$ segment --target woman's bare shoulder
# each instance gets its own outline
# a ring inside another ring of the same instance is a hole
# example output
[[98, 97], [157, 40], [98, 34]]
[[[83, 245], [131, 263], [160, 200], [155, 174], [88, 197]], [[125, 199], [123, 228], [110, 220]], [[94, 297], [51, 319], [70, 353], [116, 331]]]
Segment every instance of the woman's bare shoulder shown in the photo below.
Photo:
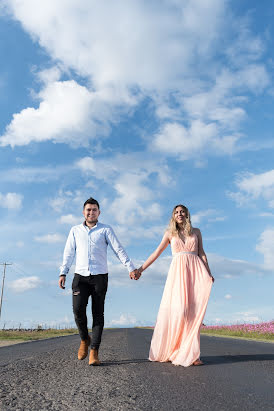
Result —
[[167, 229], [164, 234], [164, 238], [169, 240], [170, 243], [172, 236], [169, 230]]
[[193, 227], [192, 229], [194, 234], [199, 235], [201, 235], [201, 232], [199, 228], [197, 227]]

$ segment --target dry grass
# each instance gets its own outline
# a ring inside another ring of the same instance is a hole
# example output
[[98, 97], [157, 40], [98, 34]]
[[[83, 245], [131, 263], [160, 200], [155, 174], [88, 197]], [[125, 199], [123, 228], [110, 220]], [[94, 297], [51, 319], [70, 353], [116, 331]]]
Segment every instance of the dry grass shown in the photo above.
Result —
[[21, 329], [23, 330], [1, 330], [0, 333], [0, 340], [4, 340], [15, 341], [13, 340], [26, 341], [44, 339], [62, 336], [77, 334], [79, 332], [75, 329], [59, 329], [61, 330], [53, 329], [49, 329], [43, 330], [45, 329], [33, 330], [25, 330]]
[[[15, 342], [37, 340], [57, 337], [78, 334], [78, 331], [75, 327], [70, 329], [49, 329], [27, 330], [0, 330], [0, 341], [6, 341]], [[244, 338], [265, 341], [274, 342], [274, 334], [272, 329], [267, 332], [261, 332], [265, 329], [261, 329], [260, 332], [252, 330], [245, 325], [244, 327], [236, 326], [228, 326], [210, 327], [204, 326], [201, 330], [201, 334], [216, 336], [230, 337], [239, 338]], [[152, 329], [155, 327], [136, 327], [139, 328], [147, 328]]]

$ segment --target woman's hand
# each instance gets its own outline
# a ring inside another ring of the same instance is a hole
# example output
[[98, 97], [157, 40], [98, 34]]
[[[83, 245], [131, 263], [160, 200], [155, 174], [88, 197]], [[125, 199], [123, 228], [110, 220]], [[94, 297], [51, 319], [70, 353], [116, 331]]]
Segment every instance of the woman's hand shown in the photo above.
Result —
[[141, 275], [143, 270], [142, 267], [142, 266], [137, 269], [137, 273], [135, 275], [135, 279], [138, 280], [139, 279]]

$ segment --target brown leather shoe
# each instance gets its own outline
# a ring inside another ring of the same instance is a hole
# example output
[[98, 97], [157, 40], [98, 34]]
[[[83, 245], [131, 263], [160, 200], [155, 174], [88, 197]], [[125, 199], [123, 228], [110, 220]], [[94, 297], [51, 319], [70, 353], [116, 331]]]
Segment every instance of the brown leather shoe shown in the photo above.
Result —
[[89, 361], [89, 365], [97, 366], [101, 364], [100, 363], [98, 356], [98, 350], [93, 348], [90, 351]]
[[91, 340], [89, 336], [87, 340], [81, 340], [80, 346], [78, 352], [78, 359], [81, 360], [85, 359], [87, 357], [88, 353], [88, 348], [91, 342]]

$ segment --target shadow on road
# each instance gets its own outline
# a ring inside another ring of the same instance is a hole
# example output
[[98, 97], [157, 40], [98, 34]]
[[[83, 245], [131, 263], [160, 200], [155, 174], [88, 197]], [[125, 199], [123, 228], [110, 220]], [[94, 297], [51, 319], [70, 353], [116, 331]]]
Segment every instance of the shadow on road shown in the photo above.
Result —
[[214, 356], [203, 356], [202, 359], [205, 363], [207, 365], [215, 365], [227, 363], [247, 362], [262, 361], [273, 361], [274, 359], [274, 354], [256, 354], [252, 355], [236, 355]]
[[[230, 363], [246, 362], [263, 361], [274, 361], [274, 354], [255, 354], [253, 355], [235, 355], [213, 356], [203, 356], [201, 359], [204, 361], [205, 365], [216, 365]], [[129, 364], [138, 364], [151, 362], [147, 359], [124, 359], [126, 360], [106, 361], [102, 362], [100, 366], [113, 366]]]
[[135, 364], [146, 363], [150, 361], [147, 359], [127, 359], [125, 360], [109, 361], [105, 361], [101, 363], [101, 366], [109, 366], [120, 365], [131, 364]]

